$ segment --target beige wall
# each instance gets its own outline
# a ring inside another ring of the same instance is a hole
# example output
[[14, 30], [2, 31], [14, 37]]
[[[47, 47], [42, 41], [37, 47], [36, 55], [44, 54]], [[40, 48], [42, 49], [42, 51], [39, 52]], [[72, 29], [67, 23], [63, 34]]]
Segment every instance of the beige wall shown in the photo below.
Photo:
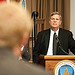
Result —
[[70, 29], [73, 33], [74, 37], [75, 40], [75, 0], [70, 0]]

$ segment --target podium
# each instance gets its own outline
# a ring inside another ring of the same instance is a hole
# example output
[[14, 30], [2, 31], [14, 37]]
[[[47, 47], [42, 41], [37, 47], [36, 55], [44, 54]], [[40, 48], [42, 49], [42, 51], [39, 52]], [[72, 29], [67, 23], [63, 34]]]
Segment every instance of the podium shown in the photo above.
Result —
[[63, 60], [70, 60], [75, 63], [75, 55], [40, 55], [39, 62], [40, 65], [44, 66], [47, 71], [52, 70], [53, 71], [55, 66], [56, 66], [57, 63]]

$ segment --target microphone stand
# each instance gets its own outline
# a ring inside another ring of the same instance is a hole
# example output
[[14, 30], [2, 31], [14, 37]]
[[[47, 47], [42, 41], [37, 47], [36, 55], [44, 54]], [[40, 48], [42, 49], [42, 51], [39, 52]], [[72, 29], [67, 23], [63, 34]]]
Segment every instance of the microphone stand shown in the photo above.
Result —
[[37, 11], [33, 11], [32, 14], [32, 15], [34, 22], [34, 39], [33, 38], [33, 31], [32, 34], [32, 51], [33, 49], [33, 39], [34, 41], [34, 45], [35, 45], [36, 39], [36, 35], [37, 31], [35, 30], [37, 30], [35, 21], [36, 21], [37, 16], [38, 18], [38, 12]]
[[65, 54], [69, 55], [60, 45], [59, 47]]
[[56, 34], [56, 39], [58, 46], [65, 54], [69, 55], [69, 53], [68, 53], [62, 48], [61, 44], [57, 35]]

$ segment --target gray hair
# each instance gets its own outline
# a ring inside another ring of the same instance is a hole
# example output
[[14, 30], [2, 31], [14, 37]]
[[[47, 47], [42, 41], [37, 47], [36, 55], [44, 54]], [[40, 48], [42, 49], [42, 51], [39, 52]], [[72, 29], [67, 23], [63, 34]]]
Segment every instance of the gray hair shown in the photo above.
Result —
[[50, 15], [50, 19], [51, 17], [51, 16], [55, 15], [59, 15], [60, 17], [61, 22], [62, 20], [62, 18], [60, 14], [58, 13], [60, 12], [52, 12]]
[[29, 32], [32, 30], [33, 22], [31, 18], [31, 16], [27, 10], [20, 6], [16, 3], [10, 3], [12, 2], [8, 3], [1, 3], [0, 6], [0, 46], [4, 46], [3, 47], [5, 46], [12, 47], [16, 45], [17, 44], [19, 44], [24, 34], [25, 35], [29, 35]]

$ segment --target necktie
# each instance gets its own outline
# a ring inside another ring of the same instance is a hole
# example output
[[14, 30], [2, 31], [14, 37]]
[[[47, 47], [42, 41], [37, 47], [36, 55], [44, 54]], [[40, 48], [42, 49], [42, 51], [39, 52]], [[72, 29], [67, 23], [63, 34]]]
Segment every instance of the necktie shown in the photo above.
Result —
[[53, 55], [56, 55], [57, 46], [56, 37], [56, 33], [54, 33], [53, 38]]

